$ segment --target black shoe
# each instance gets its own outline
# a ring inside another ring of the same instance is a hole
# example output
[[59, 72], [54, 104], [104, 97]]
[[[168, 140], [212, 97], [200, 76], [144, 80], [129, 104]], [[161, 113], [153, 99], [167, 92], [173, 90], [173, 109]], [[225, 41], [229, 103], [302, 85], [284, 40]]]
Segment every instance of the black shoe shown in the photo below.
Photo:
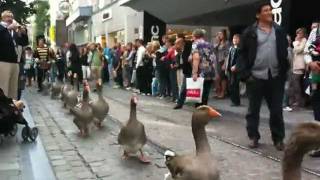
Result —
[[284, 143], [282, 142], [284, 141], [278, 141], [280, 142], [275, 142], [274, 144], [275, 148], [279, 151], [283, 151], [285, 147]]
[[178, 109], [182, 109], [183, 105], [178, 105], [180, 104], [176, 105], [173, 109], [178, 110]]
[[316, 150], [312, 151], [309, 155], [311, 157], [315, 158], [319, 158], [320, 156], [320, 150]]
[[254, 149], [255, 149], [259, 147], [259, 143], [258, 139], [254, 139], [250, 140], [250, 142], [248, 146], [249, 148]]
[[234, 107], [239, 107], [241, 105], [239, 104], [233, 103], [229, 106]]
[[38, 89], [37, 92], [40, 92], [38, 93], [42, 92], [42, 89]]
[[172, 102], [176, 102], [176, 100], [178, 99], [174, 98], [173, 97]]

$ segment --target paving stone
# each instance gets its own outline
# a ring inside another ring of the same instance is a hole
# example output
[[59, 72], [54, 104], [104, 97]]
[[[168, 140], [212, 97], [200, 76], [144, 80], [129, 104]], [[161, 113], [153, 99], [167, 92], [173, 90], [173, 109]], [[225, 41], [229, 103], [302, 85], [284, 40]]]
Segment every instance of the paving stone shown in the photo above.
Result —
[[79, 167], [83, 166], [83, 162], [81, 161], [69, 161], [68, 163], [73, 167]]
[[64, 157], [60, 155], [52, 155], [54, 156], [50, 156], [50, 160], [60, 160], [64, 159]]
[[67, 162], [64, 160], [56, 160], [52, 161], [52, 163], [53, 166], [58, 166], [65, 165]]
[[93, 177], [92, 173], [88, 171], [83, 171], [85, 172], [80, 172], [76, 174], [77, 177], [81, 179], [88, 178], [92, 178]]
[[20, 168], [19, 164], [17, 163], [0, 163], [0, 171], [16, 170], [19, 170]]

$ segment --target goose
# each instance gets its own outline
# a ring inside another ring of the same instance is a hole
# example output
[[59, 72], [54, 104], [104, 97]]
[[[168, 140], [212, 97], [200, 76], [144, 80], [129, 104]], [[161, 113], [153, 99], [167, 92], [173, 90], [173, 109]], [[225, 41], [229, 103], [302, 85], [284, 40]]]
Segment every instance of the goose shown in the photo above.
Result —
[[301, 166], [303, 159], [304, 155], [310, 151], [320, 148], [320, 123], [314, 122], [309, 123], [303, 123], [297, 126], [290, 137], [285, 148], [282, 162], [282, 166], [283, 180], [301, 180]]
[[147, 140], [147, 135], [146, 137], [145, 129], [143, 124], [137, 120], [136, 109], [136, 108], [138, 101], [137, 96], [138, 95], [134, 94], [133, 95], [130, 102], [130, 115], [129, 119], [126, 124], [122, 127], [118, 136], [118, 143], [123, 147], [124, 151], [122, 158], [126, 160], [129, 156], [129, 154], [136, 154], [139, 150], [140, 154], [139, 160], [144, 163], [150, 163], [150, 160], [147, 159], [144, 154], [142, 150], [142, 147], [146, 144]]
[[71, 109], [72, 108], [77, 105], [78, 101], [78, 98], [79, 94], [75, 87], [75, 84], [76, 86], [78, 79], [77, 81], [77, 76], [75, 73], [74, 78], [75, 80], [73, 81], [75, 81], [73, 86], [72, 87], [71, 91], [69, 91], [64, 99], [65, 99], [65, 108], [66, 106]]
[[90, 124], [93, 120], [93, 113], [92, 109], [89, 104], [89, 86], [87, 85], [84, 86], [82, 101], [78, 103], [75, 107], [71, 108], [71, 114], [74, 115], [74, 119], [73, 121], [80, 131], [80, 136], [87, 136], [89, 133], [89, 126]]
[[102, 126], [102, 122], [106, 117], [109, 111], [109, 106], [104, 97], [103, 96], [103, 88], [101, 79], [100, 79], [97, 84], [98, 99], [94, 101], [90, 102], [90, 106], [92, 107], [95, 118], [95, 123], [98, 128], [101, 128]]
[[[67, 82], [62, 86], [61, 93], [61, 99], [63, 103], [65, 108], [66, 108], [66, 103], [65, 103], [67, 95], [69, 92], [70, 91], [72, 90], [72, 86], [68, 83]], [[71, 73], [69, 72], [67, 76], [70, 81], [70, 79]]]
[[167, 180], [171, 179], [176, 180], [219, 180], [220, 178], [218, 169], [216, 164], [214, 160], [211, 155], [211, 152], [205, 129], [205, 127], [211, 119], [216, 118], [221, 116], [221, 114], [212, 108], [208, 106], [200, 106], [195, 111], [192, 116], [192, 131], [195, 143], [196, 149], [196, 155], [179, 155], [172, 151], [168, 149], [165, 153], [165, 163], [168, 169], [169, 169], [169, 173], [165, 175], [165, 179]]
[[53, 99], [59, 96], [62, 90], [63, 85], [61, 81], [59, 80], [58, 80], [54, 83], [53, 84], [51, 88], [51, 99]]
[[45, 80], [42, 84], [42, 94], [43, 96], [47, 96], [51, 93], [49, 93], [50, 91], [51, 83], [47, 80]]

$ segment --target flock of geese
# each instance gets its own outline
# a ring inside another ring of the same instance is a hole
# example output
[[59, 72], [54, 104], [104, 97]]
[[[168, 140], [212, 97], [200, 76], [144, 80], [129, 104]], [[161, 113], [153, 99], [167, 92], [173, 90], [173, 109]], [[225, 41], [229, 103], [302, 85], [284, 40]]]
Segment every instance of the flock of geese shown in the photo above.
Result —
[[[175, 152], [168, 150], [164, 153], [165, 163], [169, 171], [165, 176], [165, 180], [219, 180], [220, 177], [217, 163], [212, 156], [205, 128], [209, 122], [221, 116], [221, 114], [209, 106], [200, 106], [193, 112], [192, 119], [192, 129], [196, 150], [195, 154], [180, 155]], [[94, 123], [98, 128], [102, 128], [102, 123], [109, 111], [109, 106], [106, 100], [103, 96], [103, 86], [100, 79], [96, 85], [99, 99], [91, 100], [89, 96], [90, 92], [88, 83], [84, 83], [82, 98], [79, 98], [79, 94], [75, 87], [67, 83], [57, 82], [51, 85], [51, 98], [61, 97], [64, 107], [69, 109], [74, 118], [73, 122], [80, 131], [79, 136], [88, 136], [89, 132], [89, 124]], [[282, 168], [283, 180], [301, 180], [301, 165], [304, 155], [310, 151], [320, 147], [320, 123], [303, 123], [296, 128], [289, 139], [286, 146], [282, 163]], [[139, 160], [143, 163], [150, 163], [150, 161], [143, 153], [142, 148], [147, 142], [147, 138], [144, 126], [137, 118], [137, 110], [138, 98], [136, 94], [133, 94], [130, 101], [130, 112], [129, 119], [126, 124], [122, 127], [118, 136], [118, 142], [124, 150], [122, 158], [126, 159], [130, 156], [140, 152]]]

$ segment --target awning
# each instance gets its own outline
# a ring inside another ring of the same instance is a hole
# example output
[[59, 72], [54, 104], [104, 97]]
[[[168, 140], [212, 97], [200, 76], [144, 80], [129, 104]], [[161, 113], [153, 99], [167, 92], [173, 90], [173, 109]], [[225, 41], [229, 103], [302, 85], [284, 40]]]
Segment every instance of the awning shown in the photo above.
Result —
[[87, 6], [85, 7], [80, 7], [72, 14], [67, 18], [66, 22], [66, 26], [68, 26], [72, 24], [74, 22], [75, 22], [91, 17], [92, 13], [92, 6]]
[[139, 11], [145, 11], [157, 17], [165, 22], [169, 24], [201, 25], [237, 25], [251, 22], [254, 20], [255, 8], [252, 6], [256, 3], [263, 0], [126, 0], [121, 4], [124, 6], [128, 6]]

